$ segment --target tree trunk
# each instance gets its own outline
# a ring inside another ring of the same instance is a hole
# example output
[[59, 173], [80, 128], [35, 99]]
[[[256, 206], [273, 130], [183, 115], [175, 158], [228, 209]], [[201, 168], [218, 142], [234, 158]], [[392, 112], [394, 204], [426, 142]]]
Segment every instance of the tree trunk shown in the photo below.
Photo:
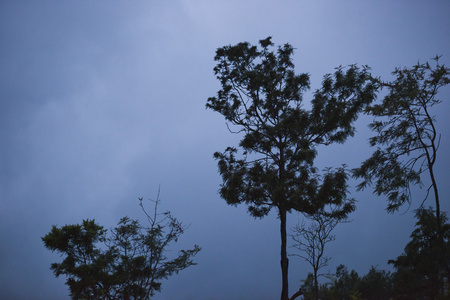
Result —
[[280, 222], [281, 244], [281, 258], [282, 280], [282, 287], [281, 300], [289, 300], [288, 281], [288, 269], [287, 246], [287, 240], [286, 221], [287, 211], [282, 205], [279, 210]]
[[[444, 237], [441, 221], [442, 217], [440, 209], [440, 203], [438, 189], [436, 180], [434, 174], [434, 162], [429, 157], [427, 152], [428, 163], [429, 165], [429, 173], [432, 183], [433, 190], [435, 198], [436, 214], [437, 227], [437, 231], [439, 250], [439, 258], [438, 256], [439, 263], [443, 266], [445, 271], [447, 275], [447, 284], [450, 284], [450, 270], [449, 265], [445, 258], [445, 248]], [[434, 159], [436, 156], [436, 150], [434, 146], [433, 147]]]
[[319, 291], [318, 286], [318, 267], [314, 267], [314, 294], [315, 300], [318, 300], [319, 299], [318, 295]]

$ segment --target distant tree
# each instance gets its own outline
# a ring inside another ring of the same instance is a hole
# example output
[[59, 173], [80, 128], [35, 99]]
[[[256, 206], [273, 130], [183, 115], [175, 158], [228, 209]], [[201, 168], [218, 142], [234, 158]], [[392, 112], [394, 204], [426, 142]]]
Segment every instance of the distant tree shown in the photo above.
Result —
[[361, 278], [358, 287], [362, 299], [369, 300], [387, 300], [391, 299], [392, 293], [392, 280], [390, 272], [383, 270], [379, 270], [373, 266], [372, 266], [368, 273]]
[[[369, 185], [374, 185], [374, 193], [378, 195], [385, 195], [388, 199], [388, 211], [393, 212], [405, 203], [410, 203], [411, 199], [410, 185], [422, 184], [423, 175], [427, 174], [430, 181], [427, 191], [426, 200], [431, 189], [434, 196], [437, 229], [437, 235], [443, 248], [443, 237], [441, 225], [441, 212], [437, 180], [435, 174], [435, 167], [440, 140], [435, 124], [436, 121], [431, 109], [441, 102], [437, 97], [440, 89], [450, 83], [450, 69], [439, 63], [439, 57], [436, 57], [434, 67], [428, 63], [417, 64], [411, 68], [397, 68], [393, 73], [395, 80], [391, 82], [385, 82], [378, 80], [379, 85], [388, 89], [388, 93], [380, 104], [369, 106], [367, 111], [377, 119], [369, 125], [377, 135], [370, 139], [370, 145], [378, 147], [371, 157], [362, 163], [361, 167], [354, 170], [353, 176], [364, 179], [357, 188], [362, 189]], [[447, 271], [450, 275], [450, 266], [446, 265]], [[438, 255], [438, 259], [443, 260], [442, 255]]]
[[296, 252], [290, 255], [301, 257], [311, 265], [313, 269], [313, 289], [314, 299], [319, 299], [319, 285], [318, 278], [326, 274], [319, 274], [319, 270], [328, 265], [328, 263], [331, 258], [324, 255], [326, 245], [335, 240], [335, 236], [331, 233], [338, 223], [346, 220], [336, 218], [319, 212], [309, 217], [312, 223], [310, 223], [307, 227], [305, 223], [296, 225], [292, 230], [292, 238], [294, 242], [293, 247], [300, 251], [299, 253]]
[[356, 271], [352, 270], [350, 273], [347, 268], [341, 264], [336, 269], [336, 278], [333, 285], [335, 291], [338, 299], [343, 300], [353, 300], [361, 298], [361, 294], [359, 290], [361, 279]]
[[[340, 66], [333, 75], [328, 74], [324, 78], [321, 89], [316, 91], [311, 102], [311, 110], [306, 110], [303, 101], [303, 93], [309, 89], [309, 75], [305, 73], [299, 75], [295, 74], [292, 59], [294, 48], [288, 44], [278, 47], [277, 51], [272, 51], [273, 44], [270, 37], [259, 42], [260, 47], [245, 42], [232, 46], [227, 46], [217, 49], [215, 59], [217, 63], [214, 71], [222, 87], [216, 96], [208, 99], [206, 107], [222, 114], [231, 125], [230, 132], [244, 134], [239, 144], [243, 151], [240, 159], [237, 148], [229, 147], [222, 153], [217, 152], [213, 155], [218, 161], [219, 171], [223, 180], [220, 190], [220, 195], [229, 205], [247, 204], [249, 213], [255, 217], [264, 217], [273, 207], [277, 210], [280, 221], [282, 285], [281, 300], [288, 300], [288, 269], [286, 221], [288, 213], [293, 210], [312, 215], [329, 204], [338, 204], [346, 200], [347, 188], [347, 174], [342, 167], [334, 171], [329, 169], [323, 176], [319, 176], [313, 162], [317, 154], [316, 146], [334, 143], [341, 143], [354, 134], [355, 129], [352, 125], [361, 110], [374, 99], [376, 90], [367, 67], [360, 69], [353, 64], [346, 70]], [[353, 210], [353, 206], [345, 206], [339, 214], [344, 215]]]
[[64, 274], [67, 278], [66, 284], [70, 290], [70, 294], [73, 299], [148, 299], [161, 289], [161, 281], [178, 272], [194, 264], [192, 258], [201, 250], [196, 244], [192, 250], [181, 250], [175, 258], [171, 259], [165, 256], [171, 244], [175, 243], [183, 233], [186, 227], [176, 219], [168, 211], [160, 215], [157, 211], [159, 200], [159, 195], [154, 204], [154, 212], [150, 216], [145, 210], [140, 197], [140, 204], [148, 219], [149, 225], [143, 226], [136, 220], [132, 220], [127, 217], [122, 218], [116, 227], [108, 231], [93, 220], [84, 220], [82, 224], [66, 225], [61, 227], [53, 226], [51, 231], [41, 239], [46, 248], [59, 253], [65, 258], [59, 263], [54, 263], [50, 266], [56, 277]]
[[444, 267], [450, 263], [450, 224], [447, 223], [447, 218], [446, 214], [441, 214], [441, 227], [444, 239], [444, 264], [437, 258], [442, 254], [442, 249], [439, 243], [436, 227], [436, 215], [432, 208], [416, 210], [416, 216], [417, 220], [415, 229], [411, 235], [411, 240], [406, 246], [403, 254], [398, 257], [394, 260], [388, 262], [393, 265], [396, 271], [393, 276], [396, 299], [435, 299], [439, 296], [443, 299], [450, 296], [448, 288], [448, 274]]

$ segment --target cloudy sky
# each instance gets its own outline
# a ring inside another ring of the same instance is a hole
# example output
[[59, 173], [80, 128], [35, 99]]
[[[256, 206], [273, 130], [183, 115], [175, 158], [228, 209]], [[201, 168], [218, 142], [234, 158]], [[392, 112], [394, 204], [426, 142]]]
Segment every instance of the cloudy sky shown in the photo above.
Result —
[[[312, 87], [318, 87], [324, 74], [332, 72], [336, 66], [357, 63], [371, 66], [374, 74], [388, 78], [396, 66], [409, 66], [442, 53], [442, 62], [450, 66], [450, 1], [312, 1], [175, 0], [164, 1], [0, 1], [0, 294], [5, 299], [66, 299], [68, 294], [63, 278], [56, 279], [48, 267], [60, 258], [44, 248], [40, 239], [52, 226], [78, 223], [87, 218], [93, 218], [106, 227], [114, 226], [121, 216], [141, 218], [137, 197], [154, 198], [161, 185], [162, 209], [168, 210], [190, 227], [177, 246], [187, 248], [199, 243], [202, 248], [196, 259], [198, 265], [185, 270], [163, 283], [163, 290], [154, 299], [224, 300], [229, 299], [278, 299], [281, 289], [278, 222], [275, 212], [262, 220], [251, 219], [244, 206], [229, 207], [217, 194], [221, 180], [212, 154], [237, 143], [239, 137], [229, 134], [222, 116], [205, 108], [206, 99], [218, 92], [219, 84], [213, 73], [215, 50], [219, 47], [244, 41], [254, 42], [272, 35], [275, 44], [291, 43], [296, 49], [294, 60], [297, 72], [311, 73]], [[328, 269], [332, 271], [341, 263], [364, 275], [372, 265], [388, 269], [387, 260], [400, 255], [413, 228], [413, 213], [425, 192], [414, 190], [414, 205], [390, 216], [385, 211], [385, 201], [372, 195], [369, 190], [358, 194], [352, 189], [352, 196], [359, 201], [351, 223], [340, 225], [335, 231], [337, 239], [329, 246], [327, 254], [333, 258]], [[354, 168], [371, 153], [367, 143], [369, 118], [358, 121], [358, 134], [346, 144], [319, 150], [318, 167], [338, 166], [344, 162]], [[449, 211], [450, 120], [449, 87], [441, 92], [442, 104], [435, 111], [442, 138], [437, 169], [444, 210]], [[290, 258], [290, 289], [292, 295], [311, 268], [298, 258]], [[302, 215], [292, 214], [289, 218], [289, 227], [302, 220]]]

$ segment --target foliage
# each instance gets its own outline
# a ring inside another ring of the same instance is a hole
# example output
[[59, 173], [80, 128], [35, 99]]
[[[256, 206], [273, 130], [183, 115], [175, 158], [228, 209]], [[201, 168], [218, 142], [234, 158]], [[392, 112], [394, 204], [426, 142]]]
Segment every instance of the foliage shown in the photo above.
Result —
[[[339, 67], [333, 75], [329, 74], [324, 77], [321, 88], [314, 93], [310, 111], [304, 108], [303, 93], [309, 89], [309, 74], [295, 74], [292, 59], [294, 49], [289, 43], [279, 47], [273, 52], [273, 44], [270, 37], [259, 42], [260, 46], [253, 46], [246, 42], [220, 48], [216, 52], [215, 59], [217, 63], [214, 71], [222, 87], [218, 92], [216, 97], [209, 97], [206, 107], [222, 114], [229, 123], [230, 132], [244, 134], [238, 146], [243, 150], [241, 155], [236, 147], [228, 147], [223, 153], [217, 152], [213, 155], [218, 161], [219, 171], [223, 180], [220, 190], [221, 197], [231, 205], [246, 204], [251, 215], [255, 217], [264, 217], [275, 207], [280, 219], [282, 284], [282, 300], [288, 299], [288, 262], [286, 250], [286, 214], [294, 210], [311, 215], [331, 204], [339, 204], [347, 199], [347, 173], [344, 167], [333, 170], [328, 168], [321, 177], [313, 164], [317, 154], [316, 146], [321, 145], [328, 145], [335, 142], [341, 143], [354, 134], [355, 129], [352, 125], [362, 108], [374, 99], [376, 87], [370, 80], [370, 75], [366, 66], [361, 69], [354, 65], [347, 68]], [[345, 205], [339, 213], [342, 216], [353, 210], [353, 205]]]
[[435, 212], [430, 208], [426, 209], [420, 209], [416, 211], [416, 228], [411, 235], [411, 240], [406, 246], [403, 254], [393, 260], [388, 261], [395, 267], [394, 280], [395, 292], [399, 299], [435, 299], [438, 295], [442, 296], [448, 293], [448, 277], [445, 267], [449, 265], [450, 261], [450, 224], [447, 223], [447, 218], [445, 214], [442, 215], [441, 224], [443, 230], [445, 262], [443, 265], [437, 258], [441, 254], [441, 249], [436, 231], [437, 226]]
[[[381, 87], [386, 87], [388, 91], [381, 104], [369, 106], [367, 112], [373, 115], [376, 119], [369, 125], [377, 135], [370, 139], [370, 145], [377, 148], [370, 158], [363, 162], [360, 168], [354, 170], [353, 175], [364, 179], [357, 188], [362, 189], [369, 185], [374, 185], [374, 193], [378, 195], [386, 195], [388, 202], [387, 210], [391, 212], [396, 210], [405, 203], [411, 203], [411, 186], [416, 185], [422, 186], [425, 173], [429, 182], [426, 196], [420, 208], [433, 190], [435, 210], [435, 232], [437, 240], [433, 250], [433, 257], [436, 263], [442, 266], [450, 278], [450, 267], [448, 259], [441, 212], [438, 186], [434, 168], [436, 164], [437, 154], [441, 137], [435, 126], [436, 120], [432, 113], [433, 107], [441, 102], [438, 98], [438, 93], [440, 89], [450, 83], [450, 69], [439, 63], [439, 57], [435, 57], [435, 65], [427, 63], [422, 64], [418, 63], [411, 68], [397, 68], [393, 73], [395, 80], [391, 82], [378, 81]], [[420, 284], [411, 286], [412, 290], [419, 288]], [[414, 277], [414, 272], [404, 276]], [[413, 257], [409, 257], [407, 263], [411, 263]], [[399, 257], [399, 268], [403, 259]], [[410, 282], [419, 278], [410, 278]]]
[[[416, 227], [411, 235], [411, 240], [406, 246], [403, 254], [393, 260], [389, 260], [396, 270], [392, 273], [384, 270], [380, 270], [372, 266], [367, 274], [361, 277], [353, 269], [350, 273], [344, 265], [338, 266], [334, 275], [328, 283], [319, 284], [318, 295], [320, 299], [328, 299], [351, 300], [357, 299], [374, 300], [383, 300], [396, 299], [400, 300], [419, 299], [450, 299], [447, 272], [444, 265], [437, 259], [440, 248], [436, 230], [436, 217], [433, 208], [416, 210]], [[441, 221], [445, 239], [445, 259], [448, 265], [450, 261], [450, 225], [447, 221], [447, 216], [443, 213]], [[314, 275], [310, 273], [302, 286], [304, 299], [317, 299], [314, 290]]]
[[393, 212], [405, 203], [411, 203], [411, 186], [416, 185], [422, 186], [425, 173], [430, 183], [427, 188], [427, 193], [420, 207], [422, 207], [432, 189], [434, 197], [437, 244], [435, 259], [447, 271], [447, 277], [450, 277], [450, 266], [446, 258], [446, 253], [442, 221], [438, 186], [434, 168], [436, 164], [437, 154], [441, 137], [435, 126], [436, 121], [432, 111], [434, 107], [441, 102], [438, 98], [438, 93], [440, 89], [450, 83], [450, 69], [439, 63], [438, 55], [433, 66], [428, 63], [418, 63], [411, 68], [397, 68], [393, 73], [395, 80], [391, 82], [378, 81], [381, 87], [386, 87], [388, 91], [381, 104], [369, 106], [367, 112], [373, 115], [376, 119], [369, 125], [376, 135], [370, 139], [370, 145], [377, 148], [370, 158], [363, 162], [360, 168], [354, 170], [352, 175], [364, 179], [357, 188], [362, 189], [369, 185], [374, 185], [374, 194], [386, 196], [388, 201], [387, 211]]
[[196, 244], [192, 250], [181, 250], [175, 258], [170, 259], [165, 255], [170, 245], [176, 242], [183, 233], [186, 227], [168, 212], [162, 214], [156, 213], [159, 200], [155, 201], [154, 211], [152, 215], [147, 214], [140, 199], [140, 204], [147, 216], [150, 225], [143, 226], [136, 220], [132, 220], [127, 217], [121, 218], [116, 227], [108, 231], [93, 220], [83, 220], [82, 224], [66, 225], [61, 227], [53, 226], [51, 231], [41, 239], [46, 248], [59, 253], [65, 258], [59, 263], [54, 263], [50, 266], [56, 277], [63, 275], [67, 277], [66, 284], [69, 288], [72, 299], [148, 299], [161, 289], [161, 281], [196, 263], [191, 259], [201, 250]]
[[372, 266], [368, 273], [361, 278], [359, 285], [359, 290], [361, 295], [363, 299], [370, 300], [379, 300], [383, 299], [390, 300], [392, 293], [392, 281], [390, 272], [383, 270], [379, 270]]
[[333, 277], [327, 276], [331, 278], [331, 282], [319, 284], [318, 297], [315, 295], [314, 288], [314, 277], [312, 273], [309, 273], [307, 278], [304, 282], [302, 288], [304, 292], [304, 299], [307, 300], [319, 299], [334, 300], [387, 300], [391, 299], [392, 293], [392, 278], [390, 273], [383, 270], [378, 270], [373, 266], [368, 273], [362, 277], [359, 276], [357, 272], [353, 270], [350, 273], [345, 265], [339, 265], [336, 269], [336, 273]]
[[381, 104], [369, 106], [367, 112], [377, 118], [369, 126], [377, 135], [370, 139], [370, 146], [378, 147], [371, 157], [364, 162], [360, 168], [354, 170], [354, 175], [364, 179], [359, 185], [360, 190], [369, 185], [374, 185], [374, 192], [378, 195], [386, 195], [388, 199], [388, 211], [395, 211], [404, 203], [411, 202], [410, 185], [421, 184], [421, 176], [424, 172], [428, 172], [431, 182], [427, 190], [434, 189], [437, 210], [439, 207], [439, 202], [437, 186], [434, 176], [434, 168], [440, 137], [435, 126], [435, 119], [430, 109], [441, 102], [437, 97], [439, 89], [450, 83], [450, 69], [439, 64], [438, 57], [435, 57], [436, 64], [433, 68], [428, 62], [424, 64], [417, 64], [411, 68], [396, 68], [393, 74], [396, 79], [392, 82], [384, 82], [378, 80], [381, 87], [386, 87], [388, 91]]
[[338, 298], [338, 299], [345, 300], [357, 299], [357, 298], [361, 297], [361, 293], [359, 291], [360, 278], [357, 272], [352, 269], [349, 273], [347, 267], [341, 264], [336, 269], [336, 278], [334, 282], [334, 289]]
[[302, 280], [303, 283], [300, 289], [302, 291], [303, 299], [306, 299], [311, 300], [316, 299], [315, 296], [315, 285], [314, 278], [313, 274], [309, 272], [306, 279]]

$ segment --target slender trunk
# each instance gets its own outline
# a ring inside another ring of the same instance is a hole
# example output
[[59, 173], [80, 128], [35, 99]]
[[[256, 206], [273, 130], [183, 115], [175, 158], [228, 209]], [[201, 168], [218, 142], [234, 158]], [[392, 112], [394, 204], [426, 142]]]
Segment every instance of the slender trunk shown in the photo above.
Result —
[[438, 238], [440, 242], [443, 242], [442, 228], [441, 219], [440, 204], [437, 186], [435, 179], [433, 170], [431, 165], [431, 167], [429, 167], [429, 171], [435, 197], [436, 213], [437, 228], [437, 232]]
[[[427, 152], [429, 174], [432, 184], [434, 194], [435, 198], [436, 211], [437, 231], [438, 238], [440, 242], [443, 242], [443, 236], [442, 232], [441, 219], [440, 204], [438, 190], [436, 181], [434, 175], [434, 171], [433, 169], [434, 163], [429, 156]], [[435, 153], [434, 156], [436, 155]]]
[[[445, 259], [445, 246], [443, 234], [442, 229], [442, 224], [441, 217], [442, 219], [440, 208], [440, 203], [437, 185], [434, 174], [433, 165], [434, 167], [434, 162], [430, 163], [429, 159], [429, 173], [432, 184], [435, 200], [436, 212], [437, 232], [439, 251], [439, 262], [444, 268], [447, 275], [447, 282], [450, 286], [450, 267], [448, 263]], [[433, 151], [436, 153], [436, 150]]]
[[317, 272], [318, 274], [318, 270], [315, 266], [314, 271], [314, 292], [315, 300], [318, 300], [319, 299], [318, 295], [319, 291], [318, 286], [318, 277]]
[[287, 240], [286, 221], [287, 211], [282, 205], [279, 210], [280, 222], [281, 244], [281, 259], [282, 281], [282, 285], [281, 300], [289, 300], [288, 283], [288, 269], [287, 246]]
[[[441, 218], [440, 203], [438, 191], [437, 184], [434, 174], [434, 165], [436, 161], [437, 154], [437, 150], [439, 146], [439, 140], [437, 147], [435, 143], [437, 135], [436, 129], [434, 125], [434, 121], [428, 111], [427, 102], [426, 104], [422, 104], [425, 115], [431, 129], [432, 136], [427, 135], [429, 138], [432, 145], [428, 146], [424, 143], [420, 134], [418, 134], [419, 139], [427, 158], [427, 163], [429, 174], [432, 184], [434, 195], [435, 197], [436, 215], [438, 244], [439, 248], [438, 259], [439, 264], [444, 267], [445, 271], [447, 274], [447, 282], [450, 286], [450, 267], [445, 258], [445, 249], [444, 238], [442, 229]], [[429, 100], [433, 99], [437, 92], [438, 87], [437, 84], [434, 86], [434, 90]], [[413, 119], [415, 127], [417, 132], [419, 132], [417, 124], [413, 114]], [[431, 153], [429, 152], [428, 147], [432, 148], [431, 149]], [[440, 278], [438, 274], [438, 281]]]
[[[287, 235], [286, 224], [287, 214], [286, 191], [284, 186], [285, 182], [285, 167], [284, 148], [283, 146], [279, 146], [280, 153], [279, 168], [278, 174], [281, 185], [281, 194], [278, 194], [277, 200], [278, 204], [280, 221], [281, 247], [281, 259], [282, 281], [282, 285], [281, 300], [289, 300], [288, 277], [288, 263], [289, 263], [287, 255]], [[283, 145], [282, 141], [282, 137], [280, 137], [279, 145]]]

